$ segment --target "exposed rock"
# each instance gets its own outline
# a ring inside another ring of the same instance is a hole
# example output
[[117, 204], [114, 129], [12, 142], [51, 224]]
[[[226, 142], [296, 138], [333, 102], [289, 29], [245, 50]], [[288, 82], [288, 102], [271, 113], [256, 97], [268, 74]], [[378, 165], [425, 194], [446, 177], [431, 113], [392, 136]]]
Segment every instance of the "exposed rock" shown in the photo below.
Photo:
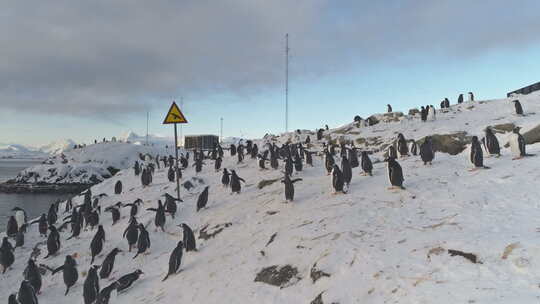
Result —
[[495, 125], [491, 127], [494, 132], [497, 133], [501, 133], [512, 132], [515, 126], [513, 123], [507, 123], [503, 124]]
[[116, 168], [115, 168], [111, 166], [106, 169], [110, 172], [111, 176], [117, 175], [116, 174], [121, 170]]
[[253, 282], [260, 282], [279, 287], [284, 288], [293, 285], [301, 279], [298, 275], [298, 269], [290, 265], [281, 266], [275, 265], [269, 267], [263, 268], [256, 276]]
[[[456, 132], [458, 133], [439, 135], [440, 134], [431, 135], [434, 150], [437, 152], [447, 153], [451, 155], [456, 155], [462, 152], [466, 149], [467, 145], [470, 144], [472, 136], [468, 136], [466, 132]], [[422, 140], [417, 141], [418, 147], [424, 142], [425, 138], [420, 139]]]
[[330, 277], [331, 275], [318, 269], [317, 267], [317, 263], [315, 263], [312, 267], [310, 272], [310, 276], [313, 282], [314, 283], [322, 277]]
[[[208, 224], [202, 228], [199, 233], [199, 239], [207, 240], [211, 238], [213, 238], [218, 234], [222, 232], [225, 228], [232, 226], [232, 223], [226, 223], [222, 224], [219, 224], [211, 228], [210, 229]], [[209, 231], [212, 230], [212, 232]]]
[[310, 302], [310, 304], [324, 304], [324, 303], [322, 299], [322, 293], [323, 295], [322, 291], [315, 299]]
[[420, 111], [416, 108], [412, 108], [414, 109], [410, 109], [408, 112], [408, 115], [411, 116], [415, 116], [415, 115], [420, 113]]
[[532, 129], [522, 134], [525, 140], [526, 144], [533, 144], [539, 142], [540, 142], [540, 124]]
[[375, 115], [371, 115], [373, 116], [369, 116], [366, 120], [368, 126], [372, 126], [377, 124], [379, 123], [379, 119], [376, 118]]
[[461, 256], [467, 259], [473, 263], [479, 263], [479, 262], [476, 255], [472, 253], [467, 253], [462, 251], [449, 249], [448, 252], [451, 256]]

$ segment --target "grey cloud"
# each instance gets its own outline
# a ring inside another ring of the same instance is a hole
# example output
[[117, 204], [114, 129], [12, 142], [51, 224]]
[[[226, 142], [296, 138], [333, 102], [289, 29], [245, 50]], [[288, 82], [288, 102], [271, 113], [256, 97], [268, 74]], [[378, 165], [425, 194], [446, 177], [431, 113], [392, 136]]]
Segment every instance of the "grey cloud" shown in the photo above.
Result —
[[185, 94], [203, 97], [223, 92], [246, 96], [283, 85], [283, 38], [286, 32], [291, 33], [292, 59], [296, 78], [315, 77], [364, 65], [375, 65], [385, 62], [408, 63], [408, 54], [420, 57], [433, 55], [458, 58], [478, 55], [495, 48], [517, 48], [539, 42], [534, 30], [540, 22], [535, 14], [540, 6], [536, 1], [521, 1], [515, 4], [500, 0], [488, 1], [452, 0], [429, 1], [331, 1], [317, 0], [291, 1], [235, 0], [213, 1], [198, 0], [176, 1], [104, 1], [57, 0], [44, 3], [40, 1], [16, 1], [0, 13], [0, 102], [3, 107], [18, 110], [31, 108], [40, 112], [99, 117], [100, 113], [125, 113], [126, 103], [133, 112], [143, 111], [152, 100]]

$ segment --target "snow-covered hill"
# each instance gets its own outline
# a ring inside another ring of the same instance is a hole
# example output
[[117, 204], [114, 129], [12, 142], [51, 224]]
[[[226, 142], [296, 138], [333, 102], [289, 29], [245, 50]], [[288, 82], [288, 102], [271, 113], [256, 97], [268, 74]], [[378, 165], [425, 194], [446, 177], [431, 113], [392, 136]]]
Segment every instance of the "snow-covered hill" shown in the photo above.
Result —
[[74, 149], [75, 145], [77, 145], [77, 143], [70, 139], [66, 139], [64, 140], [60, 140], [52, 142], [50, 144], [40, 147], [40, 151], [41, 151], [50, 155], [57, 155]]
[[10, 158], [29, 159], [33, 159], [46, 158], [47, 154], [42, 152], [37, 149], [17, 144], [0, 144], [0, 158]]
[[[175, 218], [167, 217], [166, 232], [158, 231], [154, 225], [154, 212], [140, 211], [137, 220], [148, 226], [151, 242], [149, 253], [134, 259], [121, 235], [128, 224], [129, 208], [121, 208], [121, 221], [112, 227], [110, 214], [103, 212], [100, 218], [106, 232], [106, 245], [94, 264], [101, 264], [106, 254], [116, 247], [123, 250], [117, 258], [113, 273], [114, 279], [140, 268], [145, 273], [130, 289], [111, 298], [110, 303], [396, 303], [534, 303], [538, 301], [540, 267], [537, 219], [540, 215], [540, 189], [534, 185], [539, 178], [540, 156], [513, 161], [509, 150], [505, 147], [500, 158], [486, 158], [485, 163], [492, 169], [469, 172], [467, 149], [456, 155], [437, 153], [432, 166], [424, 166], [417, 156], [399, 159], [404, 172], [406, 191], [389, 191], [385, 163], [374, 163], [374, 176], [361, 176], [358, 168], [354, 169], [349, 193], [334, 195], [321, 158], [314, 158], [314, 165], [294, 174], [303, 180], [295, 184], [295, 202], [285, 204], [283, 184], [276, 182], [259, 189], [259, 182], [282, 178], [282, 170], [259, 170], [256, 161], [246, 158], [243, 164], [237, 164], [236, 159], [227, 155], [222, 166], [233, 170], [246, 181], [240, 194], [230, 194], [230, 189], [221, 187], [221, 173], [214, 170], [212, 161], [207, 160], [202, 172], [197, 175], [192, 167], [183, 172], [183, 182], [189, 181], [196, 186], [189, 191], [182, 189], [183, 201]], [[520, 97], [527, 116], [514, 116], [513, 106], [508, 99], [468, 103], [452, 107], [448, 113], [438, 113], [436, 121], [421, 123], [418, 118], [399, 117], [393, 121], [368, 127], [349, 125], [325, 133], [332, 140], [353, 140], [357, 146], [375, 151], [371, 159], [382, 159], [384, 147], [393, 141], [397, 133], [403, 133], [407, 139], [419, 139], [427, 135], [465, 132], [461, 140], [441, 142], [442, 148], [454, 144], [461, 149], [468, 136], [481, 135], [486, 126], [500, 125], [501, 132], [511, 124], [522, 126], [530, 143], [535, 142], [535, 128], [540, 122], [540, 99], [538, 95]], [[77, 261], [80, 278], [67, 297], [61, 275], [45, 273], [39, 303], [65, 303], [82, 302], [82, 290], [91, 259], [89, 247], [95, 231], [83, 231], [79, 239], [67, 240], [71, 232], [61, 232], [62, 246], [58, 255], [44, 260], [47, 246], [41, 245], [37, 262], [54, 268], [62, 265], [66, 254], [73, 255]], [[118, 202], [128, 203], [142, 198], [144, 209], [155, 207], [165, 193], [175, 194], [175, 184], [167, 181], [167, 170], [157, 170], [151, 185], [143, 188], [130, 168], [91, 188], [102, 209]], [[0, 294], [5, 297], [18, 290], [23, 270], [35, 244], [43, 241], [34, 224], [26, 235], [26, 247], [16, 249], [16, 262], [0, 279]], [[198, 251], [184, 254], [180, 273], [162, 282], [168, 268], [169, 255], [182, 236], [179, 223], [187, 223], [196, 232]], [[197, 197], [205, 186], [210, 186], [208, 207], [196, 213]], [[279, 142], [305, 138], [307, 132], [286, 134], [275, 139]], [[540, 154], [540, 143], [527, 145], [529, 153]], [[123, 192], [119, 195], [113, 194], [116, 181], [123, 181]], [[314, 135], [310, 135], [314, 151], [321, 148]], [[502, 146], [509, 134], [499, 133]], [[82, 204], [83, 197], [75, 197], [74, 205]], [[100, 282], [102, 288], [113, 282], [108, 279]], [[116, 153], [118, 147], [102, 153]], [[473, 254], [462, 258], [460, 252]]]

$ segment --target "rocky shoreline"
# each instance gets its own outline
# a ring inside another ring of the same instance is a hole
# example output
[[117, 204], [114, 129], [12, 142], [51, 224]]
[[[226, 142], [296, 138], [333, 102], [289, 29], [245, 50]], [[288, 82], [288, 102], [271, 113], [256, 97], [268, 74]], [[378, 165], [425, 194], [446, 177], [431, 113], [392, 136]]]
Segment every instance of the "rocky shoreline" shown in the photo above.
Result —
[[28, 193], [35, 194], [50, 193], [61, 194], [76, 194], [81, 192], [89, 188], [95, 184], [83, 184], [79, 183], [63, 184], [59, 184], [39, 183], [35, 184], [29, 183], [18, 183], [13, 181], [9, 181], [4, 183], [0, 183], [0, 193], [9, 193], [28, 194]]

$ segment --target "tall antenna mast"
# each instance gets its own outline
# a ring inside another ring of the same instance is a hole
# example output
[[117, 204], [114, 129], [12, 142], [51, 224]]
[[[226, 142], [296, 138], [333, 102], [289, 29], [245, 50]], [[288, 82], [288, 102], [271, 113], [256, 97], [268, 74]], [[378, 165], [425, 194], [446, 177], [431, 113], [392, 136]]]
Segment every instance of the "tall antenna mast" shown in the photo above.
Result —
[[287, 32], [286, 37], [286, 84], [285, 91], [286, 95], [285, 106], [285, 132], [288, 132], [288, 77], [289, 61], [288, 63], [289, 55], [288, 36], [289, 36]]

